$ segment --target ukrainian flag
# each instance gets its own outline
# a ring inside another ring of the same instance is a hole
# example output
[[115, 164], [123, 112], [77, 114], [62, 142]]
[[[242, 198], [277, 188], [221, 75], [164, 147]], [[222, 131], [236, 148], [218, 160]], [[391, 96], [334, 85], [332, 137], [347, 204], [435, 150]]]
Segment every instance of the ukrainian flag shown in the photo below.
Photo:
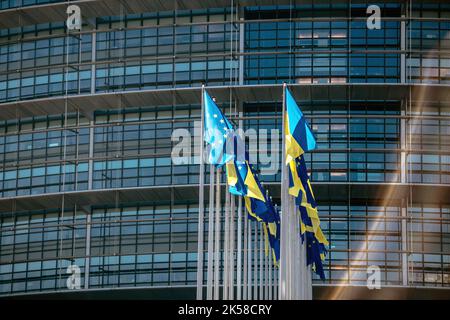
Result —
[[319, 275], [321, 279], [325, 279], [322, 262], [325, 258], [328, 242], [320, 226], [320, 220], [318, 214], [317, 205], [308, 174], [306, 164], [304, 158], [304, 153], [316, 149], [316, 140], [302, 112], [295, 101], [289, 90], [286, 87], [285, 94], [285, 103], [286, 107], [285, 116], [285, 131], [286, 165], [288, 166], [289, 186], [289, 194], [295, 198], [300, 214], [300, 225], [302, 241], [306, 243], [307, 265], [311, 265], [315, 273]]
[[272, 204], [272, 201], [262, 186], [256, 173], [252, 166], [246, 160], [244, 164], [237, 161], [231, 161], [226, 164], [227, 181], [229, 186], [230, 193], [244, 197], [245, 206], [249, 217], [252, 220], [261, 222], [263, 226], [266, 237], [266, 254], [268, 254], [270, 245], [275, 265], [279, 261], [280, 251], [279, 235], [280, 221], [279, 214]]
[[303, 114], [289, 90], [287, 87], [285, 90], [285, 103], [286, 107], [285, 118], [285, 137], [286, 159], [286, 166], [291, 161], [301, 156], [305, 152], [314, 150], [316, 146], [316, 140]]

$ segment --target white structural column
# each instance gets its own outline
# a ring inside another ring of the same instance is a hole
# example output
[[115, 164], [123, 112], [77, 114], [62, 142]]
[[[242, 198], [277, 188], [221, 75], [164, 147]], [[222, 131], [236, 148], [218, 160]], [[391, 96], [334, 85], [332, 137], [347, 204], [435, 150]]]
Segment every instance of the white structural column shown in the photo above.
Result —
[[85, 245], [86, 243], [85, 256], [86, 254], [85, 263], [85, 272], [84, 285], [84, 289], [89, 289], [89, 282], [90, 276], [89, 278], [90, 270], [90, 257], [91, 249], [90, 251], [91, 241], [91, 233], [92, 217], [92, 213], [90, 207], [86, 210], [86, 240]]
[[[244, 54], [245, 36], [245, 23], [241, 23], [244, 21], [244, 18], [240, 18], [241, 21], [239, 31], [240, 32], [239, 41], [240, 42], [239, 47], [240, 54], [239, 59], [239, 85], [243, 85], [244, 83], [244, 57], [243, 52]], [[239, 127], [242, 128], [242, 126]]]
[[91, 56], [92, 65], [91, 66], [91, 94], [94, 94], [96, 89], [96, 32], [92, 32], [92, 37], [91, 35], [92, 40]]
[[90, 124], [89, 131], [89, 158], [88, 185], [88, 189], [91, 190], [93, 189], [93, 176], [94, 156], [94, 150], [95, 136], [94, 125], [95, 125], [94, 121], [90, 121], [89, 124]]
[[402, 285], [407, 286], [409, 281], [409, 276], [408, 255], [408, 241], [407, 232], [408, 234], [407, 226], [408, 210], [407, 205], [408, 207], [408, 201], [407, 199], [403, 199], [401, 207], [401, 227], [402, 243], [401, 241], [402, 247], [401, 245], [402, 253]]
[[400, 77], [401, 83], [406, 83], [406, 52], [405, 54], [406, 46], [406, 21], [404, 20], [405, 16], [403, 13], [401, 17], [402, 19], [400, 23], [400, 43], [402, 52], [400, 58]]

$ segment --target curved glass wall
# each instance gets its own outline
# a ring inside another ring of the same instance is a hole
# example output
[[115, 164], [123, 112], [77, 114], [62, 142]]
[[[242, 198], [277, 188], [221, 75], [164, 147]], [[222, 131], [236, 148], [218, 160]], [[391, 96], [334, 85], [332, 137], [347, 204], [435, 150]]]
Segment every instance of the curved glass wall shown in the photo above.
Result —
[[[367, 30], [365, 4], [304, 4], [291, 9], [287, 6], [247, 7], [232, 15], [230, 8], [137, 14], [119, 17], [98, 17], [85, 22], [82, 32], [67, 34], [63, 21], [0, 30], [0, 103], [13, 109], [16, 101], [67, 95], [69, 104], [72, 95], [184, 87], [273, 84], [285, 82], [304, 84], [375, 83], [394, 84], [405, 83], [448, 84], [450, 72], [450, 4], [419, 3], [415, 1], [409, 11], [396, 2], [380, 4], [384, 19], [379, 30]], [[0, 284], [0, 295], [67, 289], [68, 265], [80, 267], [82, 288], [194, 286], [196, 281], [198, 201], [179, 191], [181, 186], [198, 184], [198, 164], [174, 165], [171, 158], [173, 130], [183, 129], [194, 135], [200, 112], [200, 105], [178, 105], [174, 96], [173, 104], [122, 108], [120, 98], [117, 105], [99, 105], [93, 115], [78, 113], [2, 121], [0, 125]], [[322, 227], [330, 243], [330, 251], [325, 264], [327, 284], [366, 285], [368, 266], [377, 265], [381, 268], [382, 285], [450, 287], [450, 212], [445, 193], [450, 183], [450, 114], [444, 102], [385, 100], [381, 91], [378, 100], [349, 100], [299, 101], [318, 139], [318, 150], [306, 156], [312, 180], [319, 187], [347, 190], [343, 199], [319, 190]], [[231, 92], [230, 102], [221, 106], [226, 110], [235, 102], [237, 109], [230, 114], [231, 121], [247, 130], [281, 130], [281, 105], [276, 102], [236, 101]], [[404, 188], [431, 188], [433, 195], [424, 202], [415, 198], [380, 200], [397, 184]], [[160, 191], [160, 200], [130, 202], [121, 198], [117, 188]], [[257, 167], [263, 171], [262, 180], [275, 188], [281, 174], [264, 174], [264, 161], [271, 152], [258, 144], [251, 144], [250, 151], [257, 151]], [[51, 193], [56, 201], [46, 209], [16, 209], [16, 204], [29, 199], [15, 197], [32, 195], [38, 206], [44, 203], [42, 195]], [[92, 191], [80, 195], [107, 194], [116, 201], [103, 200], [87, 205], [72, 191]], [[50, 0], [10, 1], [2, 0], [0, 9], [54, 2]], [[363, 199], [354, 199], [346, 193], [354, 186], [379, 190]], [[75, 198], [71, 204], [63, 203], [66, 196]], [[280, 136], [267, 139], [280, 143]]]
[[[89, 263], [89, 288], [98, 288], [144, 286], [196, 285], [197, 220], [198, 208], [195, 203], [165, 204], [142, 203], [137, 206], [103, 207], [98, 205], [88, 212], [80, 209], [52, 210], [4, 214], [0, 215], [0, 294], [66, 289], [66, 281], [69, 276], [66, 272], [68, 265], [77, 265], [81, 269], [83, 288], [86, 274], [85, 266]], [[402, 285], [401, 260], [401, 208], [395, 205], [383, 206], [360, 204], [335, 203], [331, 204], [322, 203], [319, 207], [323, 229], [330, 242], [330, 251], [325, 263], [327, 283], [336, 284], [366, 284], [367, 266], [380, 265], [382, 285]], [[411, 208], [411, 220], [408, 224], [408, 233], [412, 240], [412, 253], [409, 258], [412, 267], [410, 285], [450, 287], [449, 256], [450, 242], [450, 208], [425, 204]], [[90, 258], [86, 258], [87, 233], [90, 234]], [[315, 283], [323, 283], [316, 278]], [[88, 224], [88, 215], [92, 216]]]
[[[130, 90], [140, 90], [170, 87], [234, 84], [238, 83], [240, 68], [244, 71], [242, 81], [247, 84], [278, 83], [399, 83], [402, 77], [401, 58], [405, 56], [404, 76], [406, 82], [449, 83], [450, 57], [445, 53], [450, 45], [450, 8], [448, 4], [424, 5], [414, 4], [411, 18], [403, 20], [400, 4], [379, 4], [386, 18], [381, 23], [381, 29], [369, 30], [366, 25], [366, 14], [360, 5], [355, 4], [350, 8], [343, 4], [335, 7], [306, 5], [290, 10], [284, 7], [270, 7], [246, 8], [243, 22], [235, 23], [228, 9], [216, 9], [142, 14], [130, 16], [96, 18], [95, 31], [87, 24], [87, 31], [66, 35], [62, 22], [0, 30], [0, 102], [57, 95]], [[401, 22], [405, 23], [405, 50], [401, 46]]]
[[[171, 138], [174, 130], [182, 128], [192, 135], [191, 145], [194, 149], [195, 121], [199, 120], [199, 106], [162, 106], [127, 110], [114, 110], [98, 112], [91, 131], [88, 121], [76, 115], [70, 116], [65, 130], [63, 117], [49, 117], [42, 119], [4, 122], [0, 128], [3, 132], [0, 136], [0, 158], [3, 164], [0, 170], [0, 189], [3, 197], [81, 190], [88, 190], [89, 172], [92, 168], [92, 189], [101, 189], [193, 184], [198, 183], [198, 168], [197, 164], [176, 165], [172, 163], [171, 152], [178, 141]], [[407, 152], [405, 168], [406, 181], [414, 183], [450, 184], [450, 163], [448, 131], [450, 120], [440, 119], [433, 115], [409, 115], [405, 127], [407, 145], [401, 146], [401, 125], [400, 102], [382, 101], [320, 102], [302, 102], [303, 108], [317, 137], [318, 151], [305, 156], [314, 182], [357, 182], [386, 183], [401, 182], [401, 159], [403, 150]], [[244, 106], [243, 129], [258, 132], [263, 129], [281, 131], [281, 115], [276, 111], [279, 105], [265, 103], [259, 104], [249, 103]], [[265, 141], [260, 136], [260, 142], [248, 150], [257, 156], [255, 160], [261, 170], [265, 162], [255, 148]], [[266, 182], [280, 181], [280, 174], [262, 174]], [[90, 134], [93, 140], [93, 162], [89, 163]], [[268, 156], [271, 150], [265, 150]]]

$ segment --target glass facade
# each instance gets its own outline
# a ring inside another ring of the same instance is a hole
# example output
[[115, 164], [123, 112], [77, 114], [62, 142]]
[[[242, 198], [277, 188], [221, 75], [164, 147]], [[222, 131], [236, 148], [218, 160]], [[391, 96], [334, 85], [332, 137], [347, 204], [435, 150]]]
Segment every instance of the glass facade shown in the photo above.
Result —
[[[238, 86], [243, 89], [285, 83], [299, 86], [382, 85], [375, 94], [369, 96], [363, 86], [358, 97], [298, 100], [317, 138], [318, 149], [305, 156], [318, 201], [322, 227], [331, 244], [325, 264], [327, 281], [313, 280], [315, 285], [366, 285], [367, 268], [374, 265], [380, 267], [382, 285], [410, 287], [450, 287], [450, 111], [447, 101], [432, 97], [424, 85], [419, 99], [391, 99], [381, 88], [402, 84], [411, 92], [419, 83], [448, 90], [450, 75], [450, 5], [439, 1], [412, 1], [412, 6], [396, 1], [379, 3], [382, 14], [381, 30], [367, 29], [367, 3], [331, 3], [233, 8], [221, 8], [152, 12], [96, 17], [84, 22], [82, 32], [66, 32], [64, 22], [40, 21], [36, 24], [0, 30], [0, 108], [20, 108], [21, 103], [64, 96], [68, 106], [76, 96], [100, 97], [113, 92], [119, 96], [126, 91], [156, 92], [160, 89]], [[173, 130], [184, 129], [195, 135], [200, 115], [200, 94], [197, 104], [180, 104], [174, 92], [173, 102], [123, 107], [121, 97], [114, 105], [99, 99], [93, 114], [77, 111], [52, 113], [46, 116], [0, 118], [0, 295], [67, 290], [67, 266], [78, 265], [81, 273], [81, 288], [196, 286], [198, 197], [184, 190], [194, 190], [199, 182], [199, 167], [196, 163], [177, 165], [172, 162], [172, 149], [178, 143], [172, 137]], [[229, 101], [218, 101], [234, 122], [246, 130], [281, 130], [281, 101], [260, 101], [249, 93], [245, 101], [238, 101], [231, 89]], [[55, 3], [60, 1], [10, 1], [0, 1], [0, 9]], [[279, 190], [280, 172], [261, 176], [271, 191]], [[250, 151], [256, 151], [259, 169], [264, 168], [264, 154], [259, 143], [249, 145]], [[368, 192], [363, 196], [353, 194], [359, 188]], [[85, 201], [90, 194], [95, 195], [91, 203]], [[123, 191], [135, 194], [124, 196]]]

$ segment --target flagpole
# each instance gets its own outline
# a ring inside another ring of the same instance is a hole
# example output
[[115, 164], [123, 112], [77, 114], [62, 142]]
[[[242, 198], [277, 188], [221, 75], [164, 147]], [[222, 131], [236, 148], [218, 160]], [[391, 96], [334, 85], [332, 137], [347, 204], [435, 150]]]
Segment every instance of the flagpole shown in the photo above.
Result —
[[287, 293], [286, 273], [287, 256], [286, 243], [287, 233], [286, 227], [288, 215], [287, 213], [288, 209], [287, 208], [288, 206], [286, 194], [286, 168], [285, 161], [286, 163], [285, 136], [285, 111], [286, 107], [285, 102], [285, 95], [286, 83], [283, 83], [282, 104], [282, 143], [281, 184], [281, 218], [280, 247], [279, 280], [278, 278], [279, 286], [279, 294], [278, 298], [281, 300], [285, 300], [287, 297], [286, 293]]
[[274, 300], [278, 300], [279, 298], [279, 292], [278, 288], [279, 278], [279, 273], [277, 269], [276, 268], [274, 274], [273, 272], [274, 284], [274, 289], [273, 294], [274, 296]]
[[247, 298], [248, 300], [252, 300], [252, 240], [251, 242], [252, 234], [252, 221], [247, 217], [248, 230], [247, 233], [247, 281], [248, 279], [247, 286]]
[[[243, 238], [244, 238], [243, 251], [243, 300], [249, 300], [248, 293], [248, 283], [249, 279], [248, 274], [248, 219], [246, 211], [243, 212], [244, 233]], [[242, 200], [241, 202], [241, 207], [242, 205]]]
[[262, 223], [259, 223], [259, 236], [260, 240], [259, 241], [259, 299], [261, 300], [263, 299], [263, 295], [264, 283], [263, 284], [264, 275], [263, 270], [264, 272], [263, 249], [264, 239], [264, 235]]
[[[237, 229], [237, 280], [236, 278], [237, 287], [236, 296], [237, 300], [241, 300], [242, 298], [242, 199], [240, 196], [238, 199], [238, 206]], [[244, 233], [244, 238], [245, 236], [245, 231]]]
[[268, 265], [268, 299], [271, 300], [273, 299], [272, 293], [273, 291], [273, 281], [272, 274], [274, 269], [274, 265], [273, 265], [271, 252], [270, 248], [269, 248]]
[[312, 300], [313, 299], [313, 295], [312, 278], [312, 268], [310, 264], [308, 267], [307, 265], [307, 282], [306, 280], [307, 286], [307, 290], [308, 288], [307, 295], [308, 293], [307, 298], [308, 300]]
[[213, 296], [213, 261], [214, 239], [214, 184], [215, 168], [213, 164], [210, 164], [210, 171], [209, 194], [209, 204], [208, 227], [208, 244], [207, 267], [207, 300], [212, 300]]
[[300, 291], [301, 283], [301, 276], [297, 270], [302, 269], [299, 263], [300, 249], [300, 244], [298, 240], [298, 232], [297, 224], [298, 226], [297, 217], [297, 212], [295, 203], [295, 199], [290, 195], [291, 205], [291, 213], [290, 211], [292, 222], [292, 226], [291, 228], [292, 232], [291, 239], [293, 251], [292, 258], [293, 259], [291, 269], [293, 280], [293, 299], [302, 299], [301, 290]]
[[197, 260], [197, 293], [196, 300], [203, 300], [203, 277], [204, 249], [204, 173], [205, 169], [204, 162], [204, 142], [203, 138], [204, 130], [204, 85], [202, 85], [201, 96], [201, 113], [200, 136], [200, 157], [199, 161], [200, 165], [199, 172], [199, 193], [198, 216], [198, 237]]
[[[294, 295], [293, 288], [294, 290], [295, 279], [293, 275], [293, 266], [295, 251], [293, 246], [294, 244], [294, 230], [293, 232], [294, 223], [292, 215], [292, 203], [293, 199], [286, 191], [287, 202], [288, 206], [288, 212], [287, 210], [289, 224], [288, 227], [288, 239], [287, 248], [288, 252], [287, 259], [288, 263], [287, 264], [287, 273], [288, 295], [288, 300], [294, 300]], [[286, 190], [289, 187], [285, 186]]]
[[219, 291], [220, 281], [219, 277], [220, 273], [219, 274], [220, 262], [220, 251], [221, 247], [220, 243], [221, 233], [220, 235], [221, 229], [221, 194], [220, 192], [221, 186], [220, 186], [222, 170], [220, 168], [216, 170], [216, 199], [215, 206], [216, 204], [215, 227], [215, 237], [214, 260], [214, 300], [220, 300]]
[[258, 300], [259, 299], [258, 292], [258, 224], [259, 224], [256, 220], [254, 223], [255, 227], [254, 238], [253, 236], [254, 248], [254, 252], [253, 259], [254, 257], [253, 266], [253, 270], [254, 276], [253, 274], [254, 279], [253, 284], [253, 296], [254, 300]]
[[293, 279], [294, 277], [293, 286], [293, 299], [304, 299], [304, 295], [302, 293], [302, 286], [304, 286], [304, 282], [302, 281], [303, 269], [303, 265], [300, 260], [300, 255], [301, 251], [299, 233], [299, 222], [297, 210], [294, 197], [290, 197], [291, 207], [292, 222], [291, 233], [291, 240], [293, 248], [292, 259], [293, 257], [292, 265]]
[[[264, 299], [267, 300], [269, 299], [269, 263], [268, 258], [271, 257], [267, 254], [269, 253], [268, 251], [266, 255], [266, 246], [267, 244], [265, 242], [264, 251]], [[268, 241], [268, 237], [266, 240], [266, 235], [264, 232], [264, 241]]]
[[[243, 212], [243, 201], [242, 197], [238, 197], [238, 210], [237, 233], [238, 239], [237, 248], [237, 299], [240, 300], [243, 298], [245, 300], [247, 296], [245, 292], [247, 278], [246, 273], [246, 254], [245, 256], [246, 240], [247, 230], [245, 208]], [[238, 123], [240, 129], [240, 137], [242, 140], [242, 135], [243, 121], [242, 119], [243, 113], [242, 109], [238, 114], [240, 119]], [[244, 231], [242, 235], [242, 223], [244, 223]], [[244, 261], [242, 261], [242, 255], [244, 252]], [[244, 245], [242, 242], [242, 237], [244, 237]], [[242, 262], [244, 268], [242, 271]]]
[[229, 297], [232, 301], [234, 298], [234, 267], [235, 255], [234, 257], [235, 249], [235, 199], [234, 195], [231, 195], [230, 222], [230, 246], [229, 261], [230, 259], [229, 266]]
[[229, 273], [228, 271], [229, 265], [229, 229], [229, 225], [230, 211], [229, 213], [230, 205], [230, 196], [229, 192], [225, 189], [225, 203], [224, 234], [224, 239], [223, 262], [223, 300], [228, 300]]

